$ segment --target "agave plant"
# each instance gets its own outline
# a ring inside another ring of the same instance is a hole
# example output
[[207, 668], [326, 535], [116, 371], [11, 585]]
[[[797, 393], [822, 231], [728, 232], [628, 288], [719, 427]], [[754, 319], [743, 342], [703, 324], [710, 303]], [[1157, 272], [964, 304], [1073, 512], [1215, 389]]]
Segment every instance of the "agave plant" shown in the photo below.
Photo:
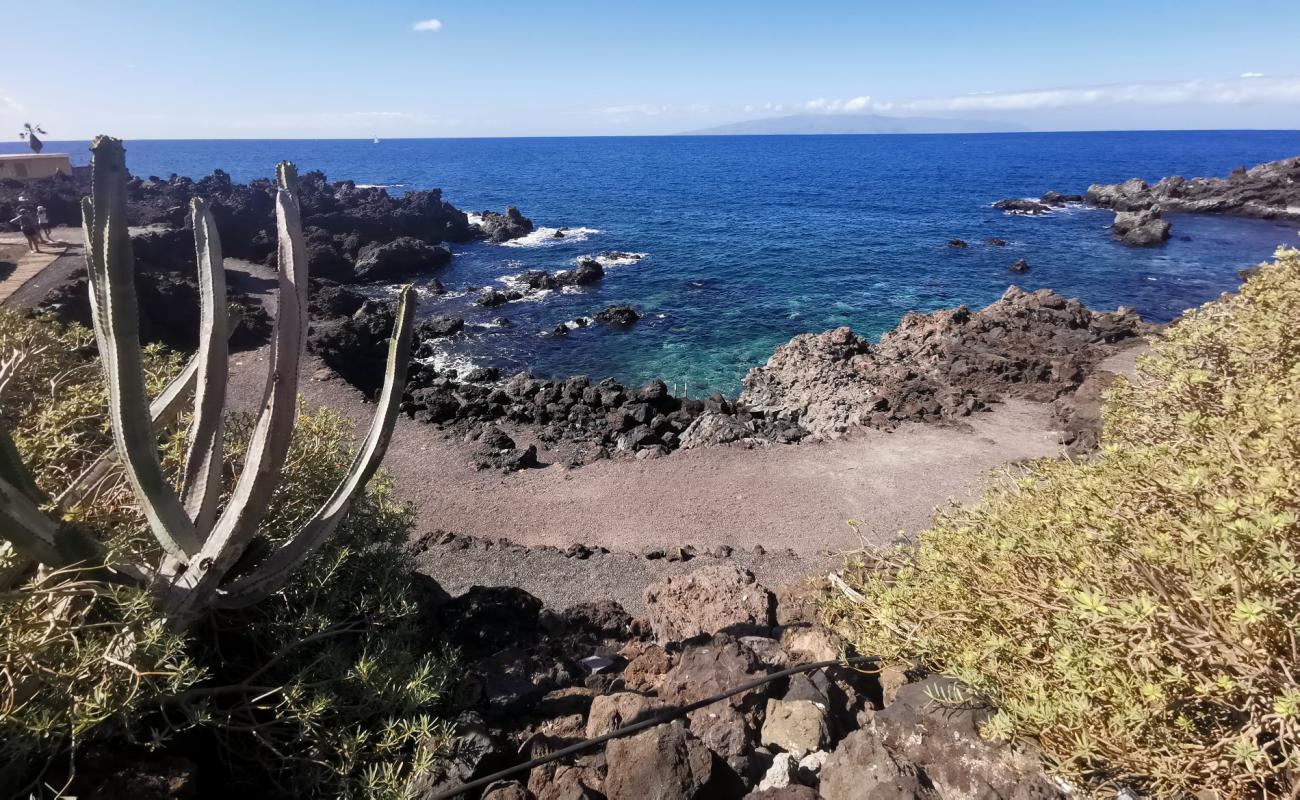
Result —
[[[281, 473], [295, 422], [299, 368], [305, 345], [307, 320], [307, 261], [302, 233], [296, 169], [288, 161], [277, 165], [276, 218], [278, 238], [279, 308], [272, 337], [263, 399], [241, 471], [227, 503], [220, 508], [229, 329], [223, 261], [212, 212], [204, 200], [195, 198], [191, 206], [201, 298], [199, 349], [185, 370], [151, 403], [145, 391], [131, 243], [127, 227], [125, 151], [120, 140], [100, 136], [92, 144], [92, 195], [82, 201], [83, 225], [95, 333], [107, 383], [115, 454], [106, 454], [54, 502], [37, 488], [8, 434], [0, 424], [0, 533], [22, 557], [53, 567], [104, 565], [115, 579], [147, 583], [156, 590], [167, 614], [183, 622], [214, 608], [249, 606], [276, 590], [299, 564], [330, 535], [382, 460], [400, 404], [409, 357], [415, 300], [409, 285], [402, 290], [389, 347], [384, 384], [373, 421], [346, 477], [316, 513], [291, 537], [250, 569], [234, 576], [231, 571], [255, 537]], [[46, 513], [46, 507], [67, 508], [115, 462], [119, 460], [153, 534], [165, 554], [158, 564], [113, 563], [95, 537]], [[157, 425], [177, 413], [192, 392], [193, 414], [179, 489], [165, 475], [159, 459]]]

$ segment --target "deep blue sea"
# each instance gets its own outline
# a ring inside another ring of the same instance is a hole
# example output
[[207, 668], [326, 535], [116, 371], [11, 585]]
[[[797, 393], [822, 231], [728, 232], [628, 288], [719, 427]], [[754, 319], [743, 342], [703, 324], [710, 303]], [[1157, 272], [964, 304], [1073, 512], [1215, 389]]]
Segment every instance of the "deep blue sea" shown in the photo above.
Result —
[[[1296, 224], [1213, 217], [1172, 216], [1174, 239], [1161, 249], [1131, 249], [1111, 240], [1108, 212], [1074, 207], [1040, 218], [1005, 215], [989, 206], [1002, 197], [1037, 196], [1048, 189], [1081, 194], [1090, 183], [1171, 175], [1225, 175], [1233, 168], [1300, 154], [1300, 132], [1137, 132], [1133, 133], [496, 139], [353, 141], [128, 141], [128, 165], [136, 175], [202, 174], [220, 166], [238, 180], [272, 175], [275, 161], [289, 159], [338, 179], [388, 186], [391, 192], [441, 186], [448, 201], [467, 211], [518, 205], [541, 229], [541, 234], [508, 246], [480, 243], [455, 247], [453, 265], [437, 275], [452, 293], [424, 299], [423, 312], [463, 315], [471, 325], [467, 336], [447, 343], [442, 363], [472, 362], [552, 376], [583, 374], [640, 382], [656, 376], [694, 395], [713, 390], [736, 393], [741, 376], [793, 335], [845, 325], [876, 338], [909, 310], [988, 304], [1013, 282], [1030, 289], [1048, 286], [1099, 309], [1131, 304], [1150, 320], [1165, 321], [1238, 285], [1237, 270], [1268, 258], [1279, 244], [1300, 245]], [[594, 287], [486, 310], [474, 306], [464, 287], [498, 285], [526, 269], [569, 269], [577, 258], [611, 249], [646, 254], [638, 263], [609, 267], [606, 279]], [[545, 334], [557, 325], [616, 303], [630, 303], [644, 318], [626, 332], [594, 327], [561, 338]], [[84, 163], [85, 143], [53, 143], [48, 151], [68, 149]], [[1019, 276], [1006, 269], [1017, 258], [1027, 259], [1032, 271]], [[946, 246], [954, 236], [972, 243], [965, 251]], [[987, 236], [1007, 239], [1007, 248], [982, 245]], [[559, 226], [572, 232], [565, 240], [545, 236]], [[510, 319], [507, 327], [490, 325], [499, 315]]]

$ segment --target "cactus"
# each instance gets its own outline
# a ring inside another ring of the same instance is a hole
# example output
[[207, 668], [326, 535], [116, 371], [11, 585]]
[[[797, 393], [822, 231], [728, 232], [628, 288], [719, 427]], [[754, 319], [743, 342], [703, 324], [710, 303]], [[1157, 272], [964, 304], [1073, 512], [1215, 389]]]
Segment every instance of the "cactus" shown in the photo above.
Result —
[[[295, 422], [299, 365], [306, 345], [307, 264], [301, 227], [296, 169], [287, 161], [277, 166], [276, 208], [280, 298], [262, 403], [240, 475], [226, 507], [218, 509], [224, 449], [222, 445], [230, 322], [226, 313], [224, 269], [214, 218], [205, 200], [195, 199], [191, 207], [201, 294], [200, 346], [192, 362], [151, 405], [145, 391], [139, 342], [133, 259], [127, 226], [125, 150], [119, 140], [100, 136], [92, 144], [92, 196], [82, 203], [94, 328], [109, 391], [109, 407], [116, 452], [152, 532], [165, 554], [160, 565], [109, 564], [117, 576], [148, 582], [160, 595], [164, 609], [176, 620], [186, 621], [215, 607], [238, 607], [254, 603], [276, 590], [302, 561], [329, 536], [382, 460], [400, 404], [410, 351], [416, 297], [408, 285], [401, 293], [379, 406], [364, 442], [344, 480], [318, 511], [286, 542], [250, 570], [231, 580], [229, 574], [256, 534], [278, 482]], [[22, 557], [52, 566], [103, 563], [104, 548], [90, 536], [43, 513], [49, 501], [32, 482], [6, 431], [0, 426], [0, 533]], [[156, 425], [174, 414], [192, 389], [194, 404], [179, 492], [163, 473], [158, 454]], [[53, 504], [65, 509], [83, 487], [101, 478], [114, 461], [108, 453]]]

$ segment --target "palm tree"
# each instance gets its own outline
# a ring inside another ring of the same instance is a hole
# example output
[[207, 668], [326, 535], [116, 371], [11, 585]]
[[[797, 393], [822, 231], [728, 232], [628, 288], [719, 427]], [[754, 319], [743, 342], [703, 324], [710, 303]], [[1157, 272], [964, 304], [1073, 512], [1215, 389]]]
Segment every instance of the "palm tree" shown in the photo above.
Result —
[[26, 140], [34, 153], [40, 153], [43, 148], [43, 142], [37, 137], [37, 133], [44, 135], [48, 135], [38, 124], [24, 123], [24, 131], [19, 134], [20, 138]]

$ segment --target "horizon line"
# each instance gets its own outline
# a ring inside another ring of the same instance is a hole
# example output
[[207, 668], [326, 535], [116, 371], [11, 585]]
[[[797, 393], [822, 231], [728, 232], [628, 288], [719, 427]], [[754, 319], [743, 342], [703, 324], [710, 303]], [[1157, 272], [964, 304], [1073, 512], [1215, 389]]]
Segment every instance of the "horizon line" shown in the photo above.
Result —
[[[649, 138], [703, 138], [714, 139], [737, 138], [774, 138], [942, 136], [1003, 136], [1131, 133], [1252, 133], [1257, 132], [1300, 133], [1300, 128], [1280, 127], [1276, 128], [1131, 128], [1097, 129], [918, 132], [814, 133], [710, 133], [692, 132], [628, 134], [559, 134], [505, 135], [427, 136], [391, 136], [380, 140], [380, 145], [385, 141], [436, 141], [526, 139], [626, 139]], [[216, 142], [239, 141], [319, 141], [364, 142], [377, 138], [372, 135], [344, 137], [340, 136], [198, 137], [153, 138], [145, 137], [119, 137], [125, 142]], [[41, 141], [46, 145], [91, 142], [94, 136], [65, 139], [46, 138]], [[4, 144], [18, 145], [26, 143], [15, 141]]]

